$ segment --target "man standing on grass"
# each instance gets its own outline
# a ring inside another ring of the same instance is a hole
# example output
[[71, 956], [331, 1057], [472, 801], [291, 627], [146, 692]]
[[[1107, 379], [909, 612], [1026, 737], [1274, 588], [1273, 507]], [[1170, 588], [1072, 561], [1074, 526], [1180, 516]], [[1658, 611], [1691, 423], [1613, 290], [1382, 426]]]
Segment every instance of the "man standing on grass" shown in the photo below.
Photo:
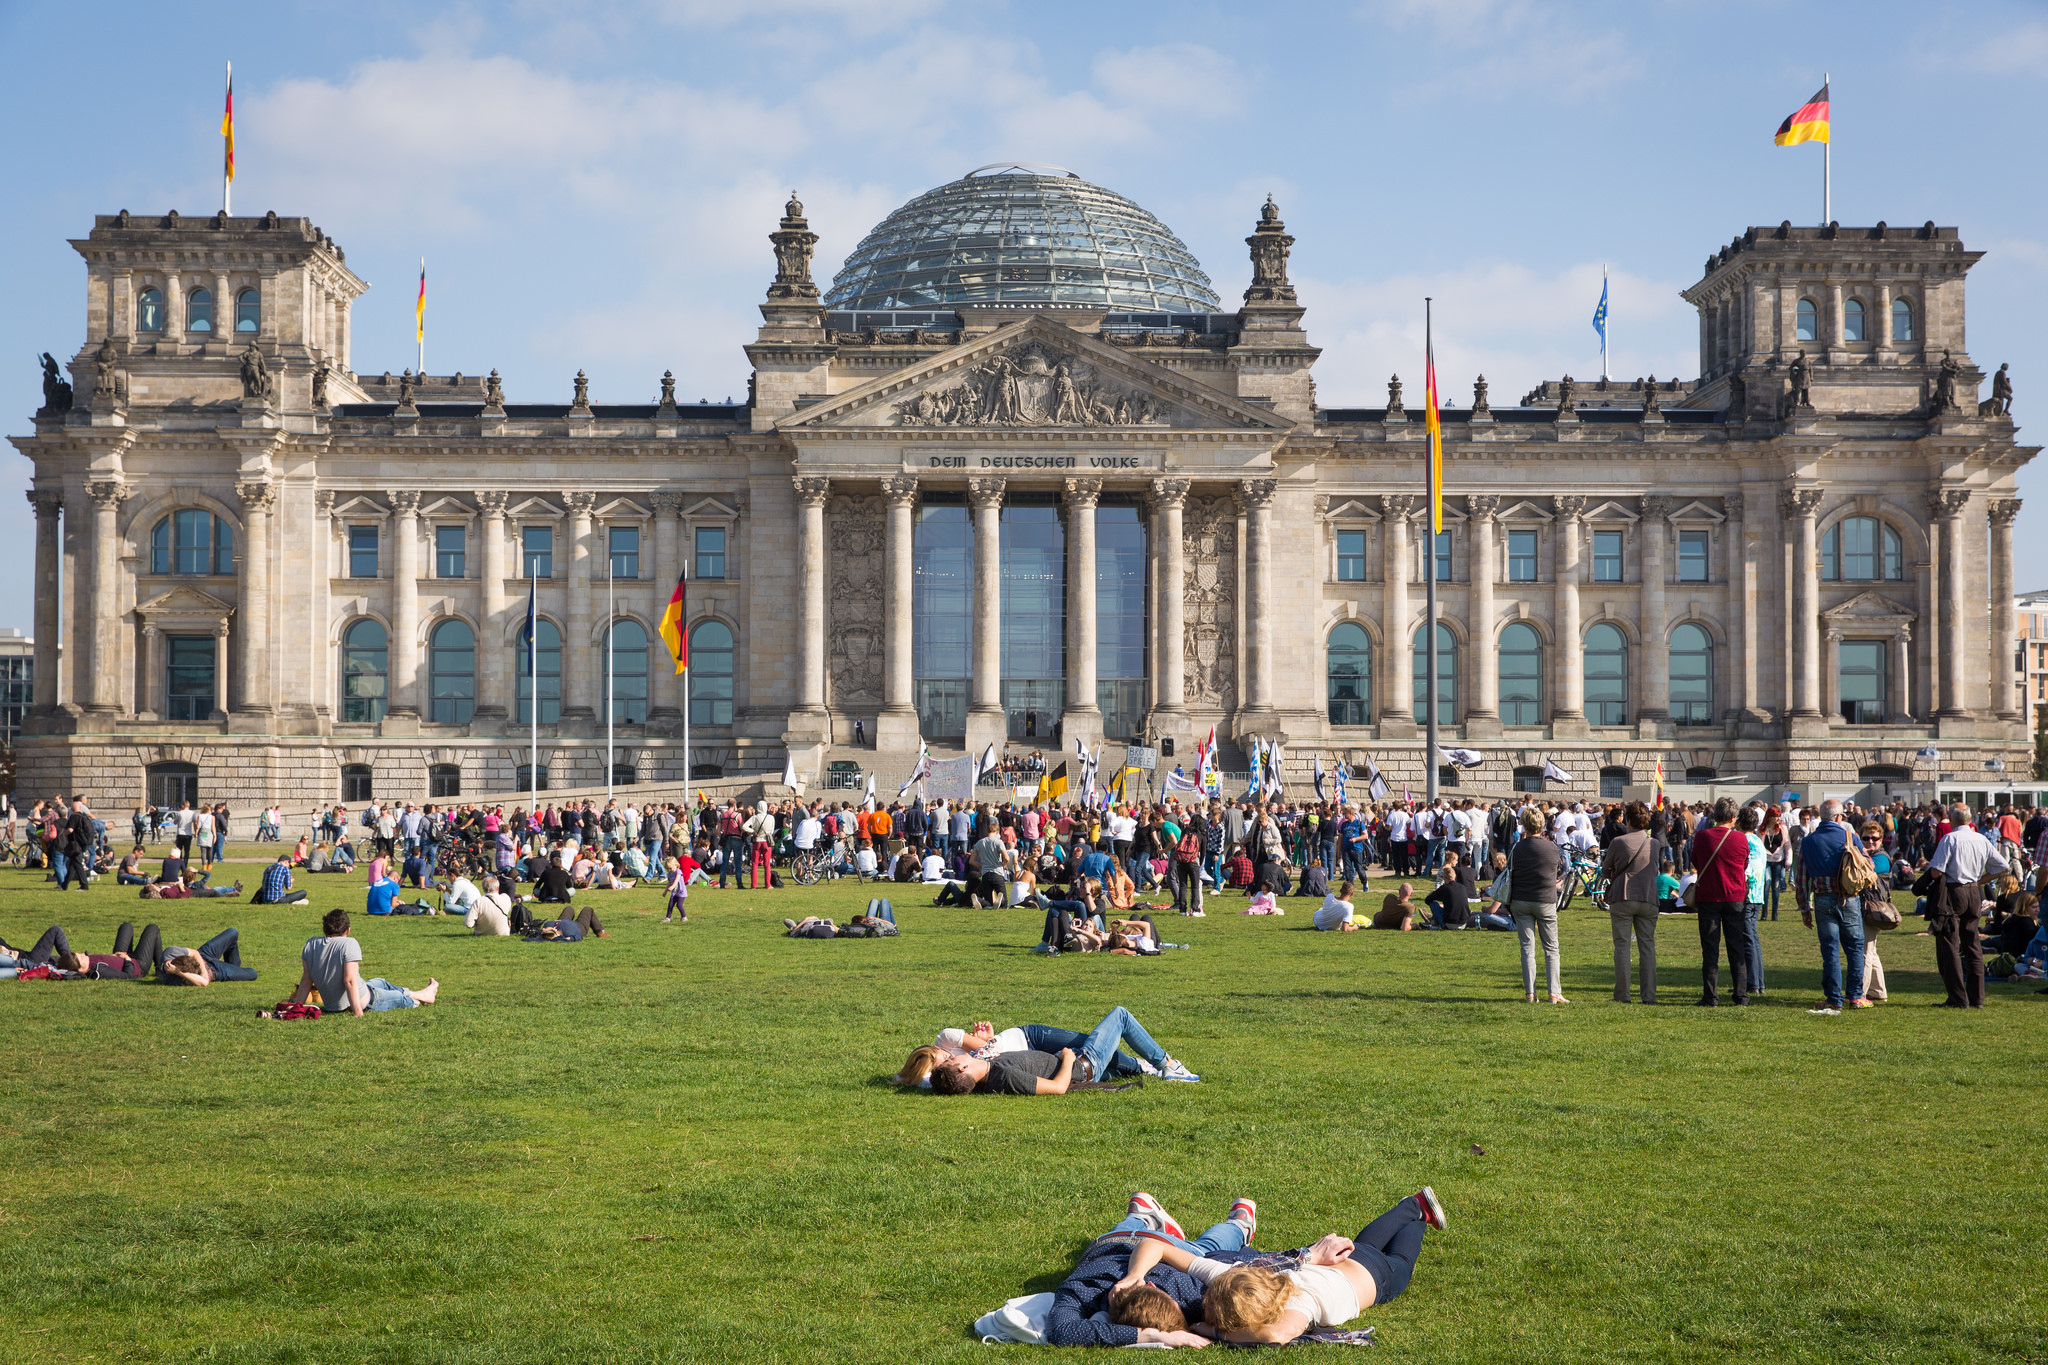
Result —
[[75, 879], [79, 890], [88, 890], [92, 865], [95, 834], [93, 820], [81, 795], [73, 795], [71, 811], [64, 823], [60, 836], [59, 892], [68, 889], [68, 879]]
[[1808, 1013], [1834, 1015], [1846, 1008], [1865, 1008], [1870, 1003], [1863, 997], [1864, 947], [1860, 900], [1840, 893], [1837, 882], [1844, 851], [1852, 841], [1861, 850], [1861, 839], [1841, 821], [1842, 808], [1839, 800], [1829, 799], [1823, 804], [1821, 820], [1799, 842], [1799, 867], [1797, 891], [1804, 926], [1818, 929], [1822, 961], [1823, 1004]]
[[1970, 825], [1966, 808], [1959, 805], [1951, 812], [1952, 831], [1937, 846], [1928, 868], [1944, 877], [1946, 897], [1929, 897], [1929, 927], [1936, 940], [1937, 965], [1948, 995], [1943, 1005], [1952, 1008], [1982, 1008], [1985, 966], [1978, 930], [1982, 896], [1980, 884], [1988, 877], [2002, 876], [2012, 868], [1998, 848]]

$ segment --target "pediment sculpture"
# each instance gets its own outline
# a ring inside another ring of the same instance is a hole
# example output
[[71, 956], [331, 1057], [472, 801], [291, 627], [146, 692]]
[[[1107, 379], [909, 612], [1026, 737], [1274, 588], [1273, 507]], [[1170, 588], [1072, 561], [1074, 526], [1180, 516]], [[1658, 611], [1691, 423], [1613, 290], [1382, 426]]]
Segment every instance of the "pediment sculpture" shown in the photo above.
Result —
[[1009, 427], [1164, 426], [1168, 421], [1159, 403], [1144, 393], [1104, 381], [1094, 367], [1036, 342], [991, 356], [971, 368], [953, 385], [928, 389], [895, 404], [897, 425], [908, 427]]

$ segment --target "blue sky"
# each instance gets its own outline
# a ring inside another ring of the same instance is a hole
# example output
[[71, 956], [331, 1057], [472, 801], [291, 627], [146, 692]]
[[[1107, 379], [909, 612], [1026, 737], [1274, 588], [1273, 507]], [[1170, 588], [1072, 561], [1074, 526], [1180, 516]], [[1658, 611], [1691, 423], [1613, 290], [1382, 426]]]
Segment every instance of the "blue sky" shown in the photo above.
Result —
[[[353, 364], [367, 374], [412, 363], [411, 285], [420, 255], [430, 263], [429, 369], [503, 372], [510, 397], [565, 400], [579, 368], [599, 401], [648, 401], [669, 368], [684, 399], [743, 394], [745, 342], [773, 267], [766, 237], [790, 188], [800, 191], [818, 233], [821, 280], [890, 208], [983, 162], [1052, 161], [1135, 198], [1177, 231], [1232, 305], [1249, 277], [1243, 240], [1269, 192], [1298, 240], [1293, 258], [1326, 405], [1382, 402], [1389, 373], [1420, 380], [1421, 296], [1434, 294], [1445, 392], [1463, 396], [1480, 371], [1502, 402], [1559, 373], [1598, 374], [1591, 312], [1608, 265], [1616, 375], [1695, 375], [1697, 323], [1675, 292], [1697, 278], [1705, 256], [1749, 225], [1819, 220], [1819, 148], [1775, 149], [1771, 131], [1832, 72], [1835, 107], [1834, 216], [1845, 224], [1953, 223], [1985, 258], [1970, 277], [1970, 354], [1986, 370], [2011, 361], [2022, 423], [2048, 399], [2048, 187], [2038, 172], [2048, 112], [2048, 11], [2038, 4], [1541, 3], [1537, 0], [1365, 0], [1351, 4], [949, 4], [939, 0], [633, 0], [445, 6], [306, 0], [196, 7], [105, 3], [78, 9], [0, 2], [0, 177], [13, 188], [0, 242], [14, 269], [18, 357], [0, 372], [0, 407], [20, 434], [39, 401], [34, 353], [71, 354], [83, 339], [82, 264], [66, 244], [99, 212], [217, 209], [221, 61], [237, 64], [238, 211], [312, 215], [374, 287], [355, 308]], [[28, 582], [33, 526], [25, 500], [0, 500], [0, 582]], [[2048, 485], [2021, 525], [2019, 586], [2048, 583]], [[30, 626], [27, 594], [7, 594], [0, 625]]]

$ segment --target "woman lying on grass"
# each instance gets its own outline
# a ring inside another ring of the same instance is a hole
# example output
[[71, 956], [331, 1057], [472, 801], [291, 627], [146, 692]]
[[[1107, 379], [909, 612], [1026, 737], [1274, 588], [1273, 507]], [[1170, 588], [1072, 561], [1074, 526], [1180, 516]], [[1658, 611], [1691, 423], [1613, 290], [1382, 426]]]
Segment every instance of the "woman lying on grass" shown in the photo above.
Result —
[[[897, 1084], [930, 1088], [930, 1075], [935, 1068], [961, 1056], [985, 1060], [1013, 1053], [1036, 1051], [1055, 1055], [1062, 1049], [1081, 1049], [1090, 1035], [1056, 1026], [1028, 1024], [997, 1031], [991, 1021], [978, 1021], [965, 1028], [941, 1029], [934, 1043], [915, 1048], [894, 1080]], [[1117, 1079], [1140, 1075], [1160, 1076], [1159, 1067], [1118, 1050], [1111, 1054], [1103, 1079]]]
[[1128, 1044], [1140, 1060], [1150, 1063], [1164, 1080], [1194, 1082], [1201, 1079], [1165, 1052], [1129, 1011], [1120, 1006], [1110, 1011], [1078, 1044], [1064, 1043], [1057, 1053], [1047, 1048], [994, 1054], [990, 1056], [961, 1055], [950, 1058], [930, 1069], [931, 1088], [938, 1094], [1001, 1093], [1025, 1095], [1065, 1093], [1072, 1082], [1093, 1082], [1108, 1078], [1119, 1056], [1119, 1044]]
[[1428, 1228], [1445, 1229], [1445, 1212], [1431, 1188], [1426, 1186], [1365, 1226], [1355, 1240], [1333, 1233], [1319, 1239], [1295, 1269], [1278, 1270], [1251, 1264], [1229, 1264], [1197, 1254], [1187, 1246], [1142, 1233], [1123, 1277], [1111, 1291], [1111, 1301], [1145, 1283], [1147, 1273], [1162, 1261], [1203, 1283], [1202, 1320], [1190, 1330], [1234, 1343], [1285, 1343], [1314, 1329], [1339, 1327], [1373, 1305], [1394, 1299], [1408, 1286]]

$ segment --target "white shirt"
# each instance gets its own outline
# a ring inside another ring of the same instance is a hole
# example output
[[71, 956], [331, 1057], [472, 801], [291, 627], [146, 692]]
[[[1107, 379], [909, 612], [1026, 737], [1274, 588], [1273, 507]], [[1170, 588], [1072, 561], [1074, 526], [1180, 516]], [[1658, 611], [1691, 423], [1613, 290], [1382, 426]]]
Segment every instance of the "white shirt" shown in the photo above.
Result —
[[1352, 902], [1340, 900], [1331, 892], [1313, 915], [1314, 928], [1318, 930], [1334, 930], [1354, 922], [1355, 909]]
[[[1003, 1054], [1031, 1050], [1022, 1027], [1013, 1027], [997, 1033], [991, 1043], [972, 1055], [984, 1059]], [[967, 1052], [965, 1031], [957, 1028], [940, 1030], [935, 1040], [936, 1046], [955, 1055]]]
[[1396, 809], [1387, 817], [1387, 827], [1390, 840], [1397, 842], [1405, 841], [1408, 837], [1411, 821], [1409, 813], [1404, 810]]
[[481, 897], [469, 909], [463, 921], [477, 936], [510, 936], [510, 897], [502, 893]]
[[211, 813], [203, 810], [195, 813], [192, 823], [192, 834], [203, 842], [209, 840], [215, 832], [215, 821]]
[[1136, 831], [1136, 819], [1126, 815], [1116, 815], [1111, 817], [1111, 837], [1113, 842], [1126, 842], [1134, 840]]
[[813, 815], [806, 813], [796, 823], [793, 839], [796, 849], [807, 851], [813, 849], [821, 833], [821, 825], [818, 819]]
[[1988, 874], [2001, 874], [2009, 870], [2010, 865], [1992, 842], [1972, 828], [1960, 826], [1943, 838], [1931, 858], [1929, 867], [1943, 872], [1951, 884], [1976, 884]]
[[466, 910], [475, 905], [482, 895], [478, 887], [465, 876], [458, 876], [449, 889], [444, 898], [444, 912], [453, 913]]
[[948, 871], [946, 861], [935, 853], [928, 853], [923, 860], [921, 868], [921, 879], [927, 883], [940, 883], [948, 880]]

